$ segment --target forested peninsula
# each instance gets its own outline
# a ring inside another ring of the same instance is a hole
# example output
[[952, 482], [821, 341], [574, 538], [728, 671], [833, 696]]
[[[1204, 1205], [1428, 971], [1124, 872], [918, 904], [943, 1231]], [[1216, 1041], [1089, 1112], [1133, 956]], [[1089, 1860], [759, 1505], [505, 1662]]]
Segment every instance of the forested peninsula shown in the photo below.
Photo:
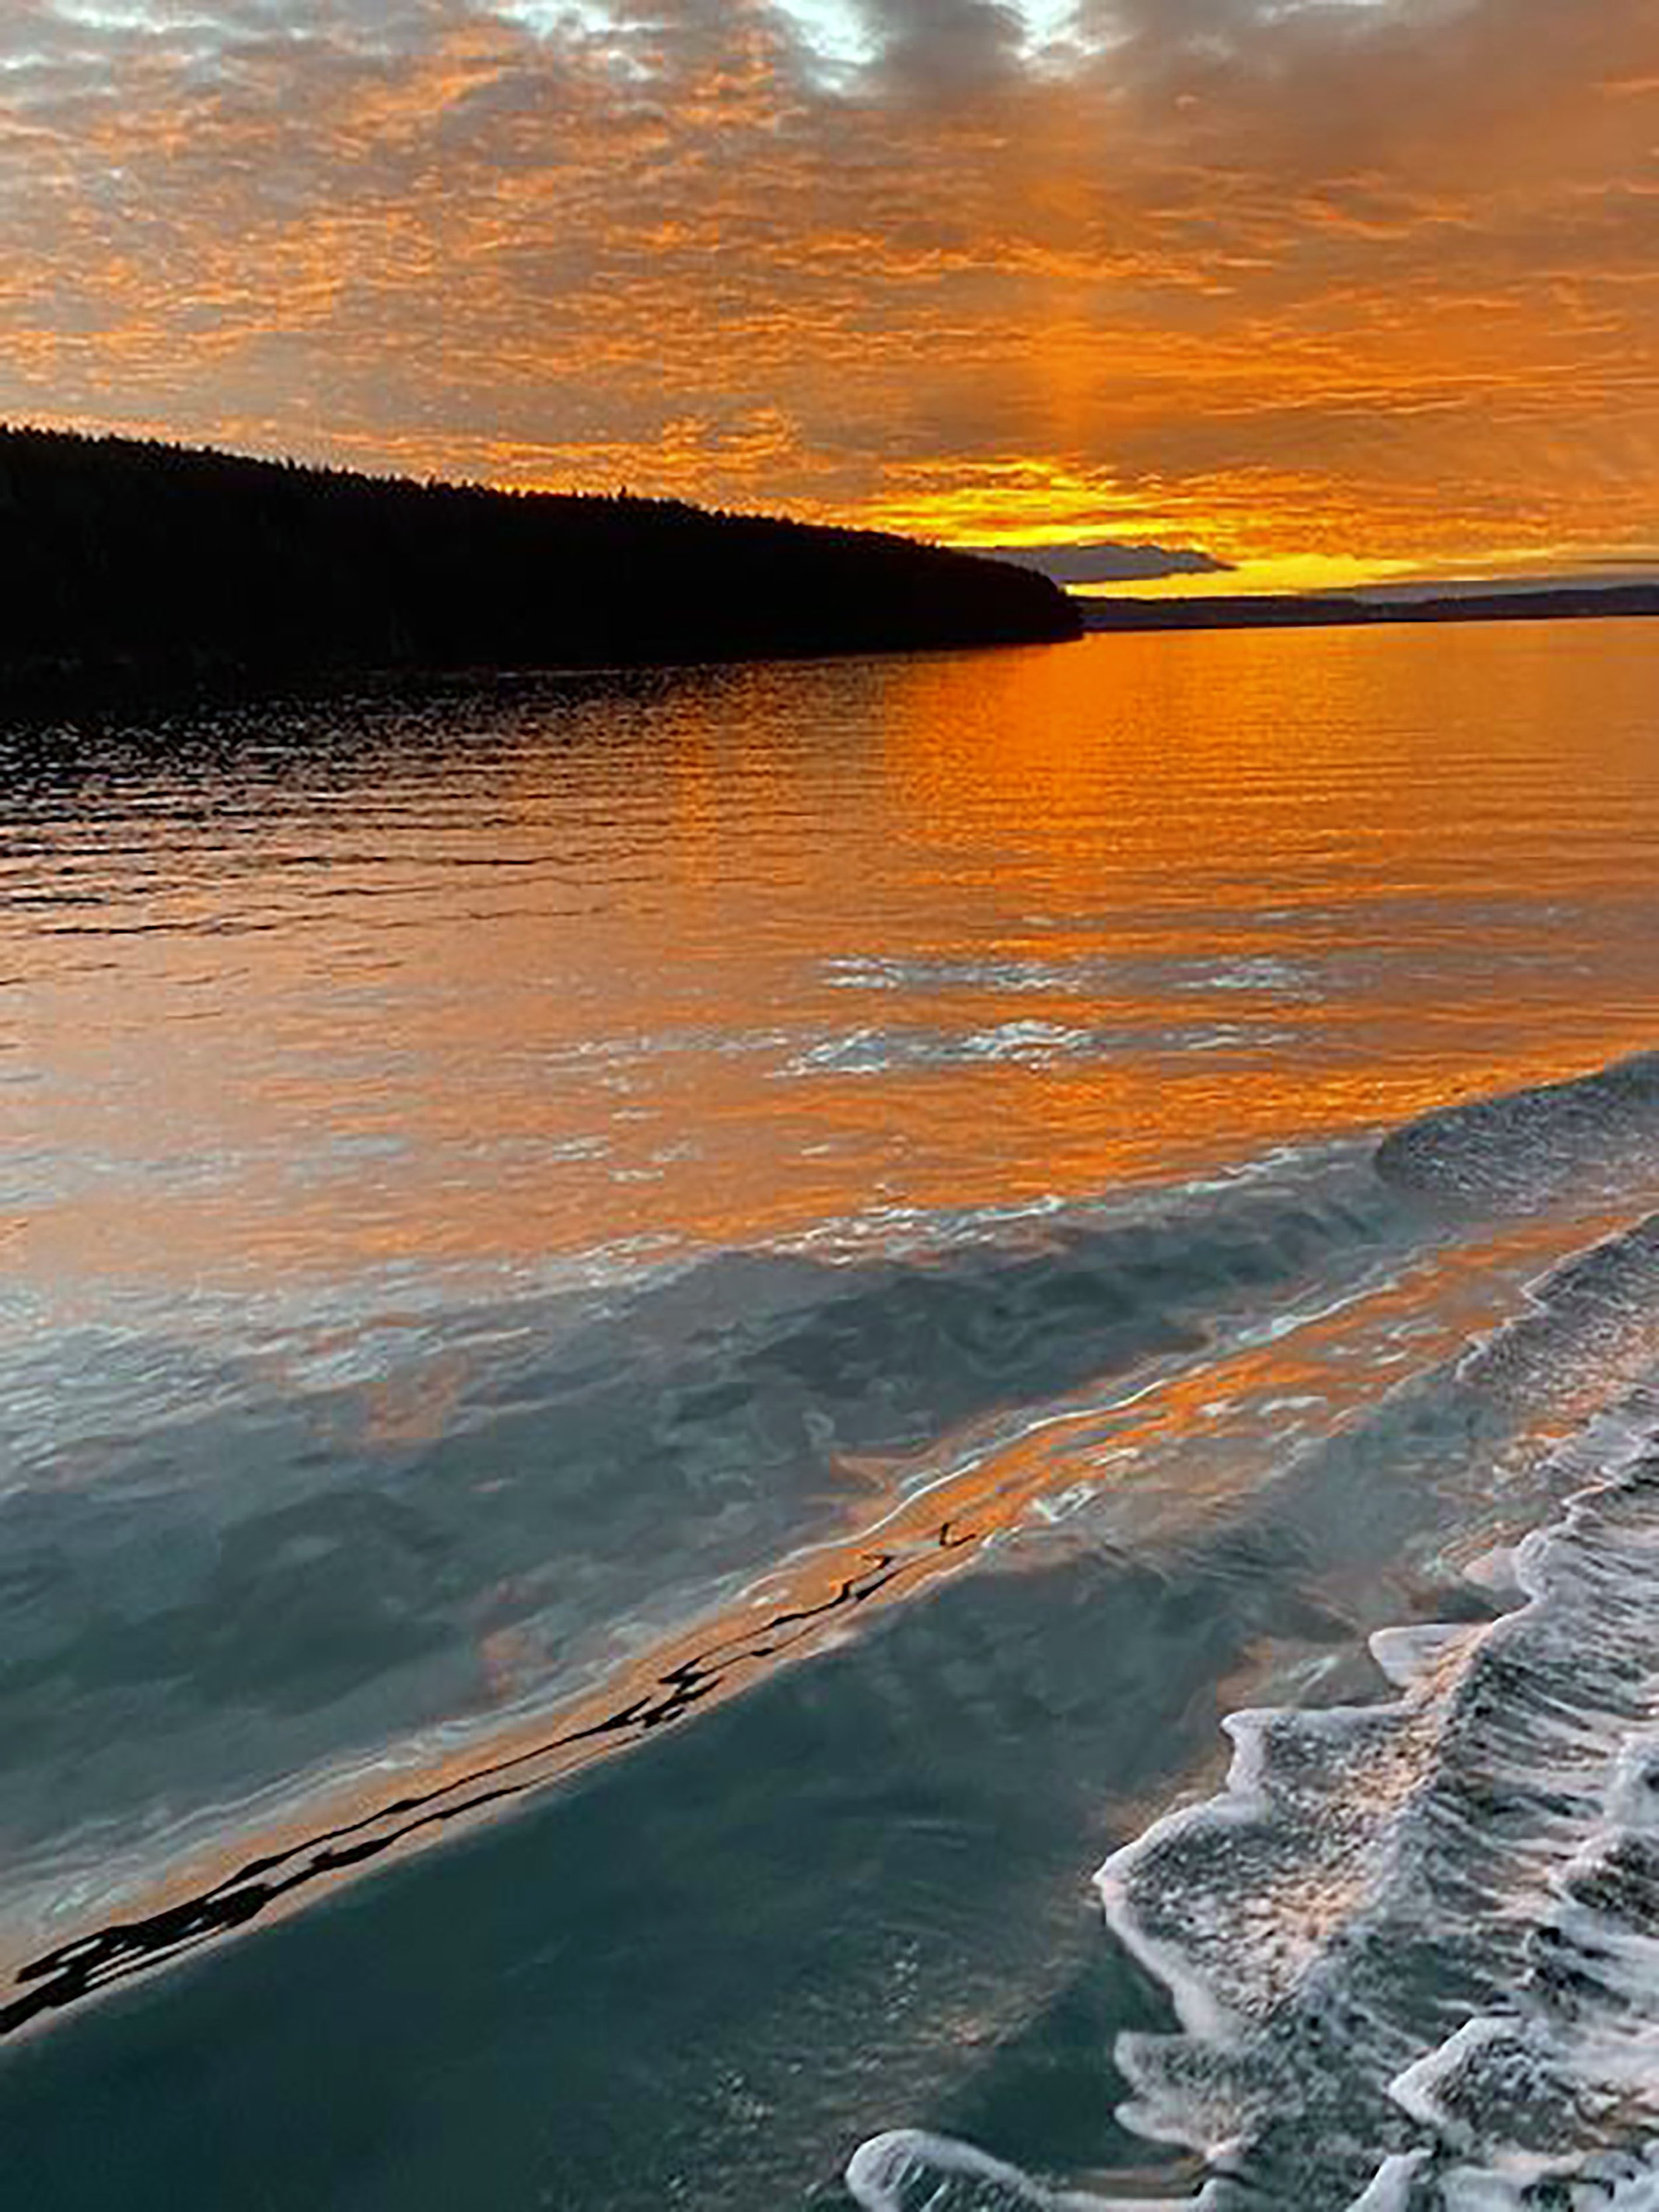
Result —
[[0, 425], [0, 683], [17, 685], [170, 680], [234, 681], [352, 672], [628, 665], [1070, 639], [1080, 629], [1074, 603], [1047, 579], [1012, 566], [878, 533], [709, 511], [657, 499], [529, 492], [380, 477], [158, 443]]

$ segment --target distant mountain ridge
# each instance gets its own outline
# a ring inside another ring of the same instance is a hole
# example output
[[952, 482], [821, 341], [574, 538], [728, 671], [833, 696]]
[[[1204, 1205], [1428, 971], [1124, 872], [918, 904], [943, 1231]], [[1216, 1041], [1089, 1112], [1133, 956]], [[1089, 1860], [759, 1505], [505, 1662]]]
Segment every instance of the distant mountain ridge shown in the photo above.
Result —
[[1082, 627], [1074, 603], [1056, 586], [1027, 570], [889, 536], [630, 497], [519, 492], [355, 474], [152, 442], [0, 426], [0, 682], [249, 677], [367, 670], [624, 665], [1071, 639]]

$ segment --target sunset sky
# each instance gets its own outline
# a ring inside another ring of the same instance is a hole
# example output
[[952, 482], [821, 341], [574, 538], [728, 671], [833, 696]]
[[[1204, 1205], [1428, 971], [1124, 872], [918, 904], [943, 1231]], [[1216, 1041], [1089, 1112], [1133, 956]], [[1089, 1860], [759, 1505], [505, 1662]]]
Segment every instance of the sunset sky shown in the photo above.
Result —
[[1176, 548], [1066, 561], [1073, 581], [1231, 563], [1195, 581], [1235, 588], [1384, 577], [1659, 568], [1659, 0], [5, 0], [0, 9], [0, 416], [508, 483], [647, 491], [900, 528], [964, 544]]

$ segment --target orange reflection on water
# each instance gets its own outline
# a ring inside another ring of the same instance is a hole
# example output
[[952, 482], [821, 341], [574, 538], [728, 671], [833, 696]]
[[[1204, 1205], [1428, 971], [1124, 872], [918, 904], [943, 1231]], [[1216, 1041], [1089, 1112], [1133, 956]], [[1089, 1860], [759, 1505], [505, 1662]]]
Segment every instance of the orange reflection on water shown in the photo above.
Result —
[[1071, 1200], [1401, 1119], [1452, 1095], [1545, 1079], [1648, 1042], [1643, 837], [1659, 826], [1644, 626], [1109, 638], [1054, 649], [680, 674], [647, 691], [594, 683], [434, 711], [410, 744], [374, 746], [320, 789], [302, 753], [256, 761], [252, 797], [221, 767], [207, 795], [149, 768], [64, 794], [8, 866], [14, 889], [0, 927], [16, 1024], [0, 1114], [27, 1281], [51, 1304], [88, 1310], [127, 1291], [265, 1290], [395, 1269], [508, 1277], [597, 1252], [767, 1242], [900, 1213]]

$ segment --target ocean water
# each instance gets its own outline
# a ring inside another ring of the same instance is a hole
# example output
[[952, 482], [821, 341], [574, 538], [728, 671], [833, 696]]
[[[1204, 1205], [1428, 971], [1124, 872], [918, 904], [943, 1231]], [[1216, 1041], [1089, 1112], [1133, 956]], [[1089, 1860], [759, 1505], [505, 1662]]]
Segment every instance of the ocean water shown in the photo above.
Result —
[[1146, 2203], [1373, 2212], [1659, 2206], [1659, 658], [1649, 623], [1111, 638], [1024, 652], [461, 683], [0, 727], [0, 2174], [18, 2207], [975, 2212]]

